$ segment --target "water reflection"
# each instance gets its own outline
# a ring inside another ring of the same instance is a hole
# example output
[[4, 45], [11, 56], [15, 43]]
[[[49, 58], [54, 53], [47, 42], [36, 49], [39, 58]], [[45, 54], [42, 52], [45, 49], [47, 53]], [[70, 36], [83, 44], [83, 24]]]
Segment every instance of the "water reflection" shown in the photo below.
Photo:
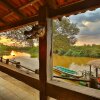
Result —
[[4, 55], [3, 58], [6, 59], [14, 60], [15, 61], [20, 62], [21, 65], [33, 70], [38, 69], [39, 69], [39, 62], [38, 58], [31, 58], [31, 55], [27, 53], [23, 52], [21, 52], [11, 51], [11, 54], [8, 56]]

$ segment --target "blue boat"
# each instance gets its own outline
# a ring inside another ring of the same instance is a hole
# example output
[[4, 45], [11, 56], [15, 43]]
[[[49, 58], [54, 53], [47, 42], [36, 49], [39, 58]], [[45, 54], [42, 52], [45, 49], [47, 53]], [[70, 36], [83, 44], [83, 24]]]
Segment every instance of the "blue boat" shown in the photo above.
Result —
[[65, 76], [78, 78], [82, 77], [82, 73], [80, 76], [79, 73], [75, 72], [77, 71], [71, 70], [70, 69], [60, 66], [55, 66], [54, 65], [53, 70], [58, 72], [62, 75], [60, 76]]

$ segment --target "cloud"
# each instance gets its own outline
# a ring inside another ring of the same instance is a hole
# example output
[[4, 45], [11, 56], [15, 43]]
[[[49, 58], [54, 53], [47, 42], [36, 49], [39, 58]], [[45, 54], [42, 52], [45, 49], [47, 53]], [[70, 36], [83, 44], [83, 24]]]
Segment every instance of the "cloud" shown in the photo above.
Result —
[[76, 45], [80, 45], [89, 44], [96, 44], [100, 45], [100, 34], [95, 35], [95, 34], [90, 35], [84, 34], [80, 34], [78, 37], [78, 39], [76, 43]]
[[97, 9], [93, 11], [86, 11], [85, 13], [81, 13], [76, 15], [73, 15], [69, 16], [69, 18], [72, 22], [77, 23], [82, 23], [82, 21], [96, 22], [99, 20], [100, 20], [100, 8]]
[[69, 16], [70, 21], [74, 23], [77, 23], [78, 28], [79, 27], [81, 35], [82, 34], [95, 34], [93, 33], [98, 34], [100, 34], [100, 29], [99, 31], [100, 27], [100, 8], [97, 9], [93, 11], [87, 11], [84, 13], [79, 14], [77, 15], [73, 15]]
[[77, 44], [100, 44], [100, 8], [97, 9], [93, 11], [87, 11], [84, 13], [79, 14], [77, 15], [73, 15], [69, 16], [70, 21], [74, 23], [76, 23], [80, 30], [80, 32], [78, 36], [76, 37], [78, 37], [78, 41]]
[[90, 34], [88, 35], [93, 34], [100, 34], [100, 20], [97, 22], [92, 22], [86, 25], [86, 27], [84, 24], [84, 27], [79, 26], [80, 32], [80, 34]]

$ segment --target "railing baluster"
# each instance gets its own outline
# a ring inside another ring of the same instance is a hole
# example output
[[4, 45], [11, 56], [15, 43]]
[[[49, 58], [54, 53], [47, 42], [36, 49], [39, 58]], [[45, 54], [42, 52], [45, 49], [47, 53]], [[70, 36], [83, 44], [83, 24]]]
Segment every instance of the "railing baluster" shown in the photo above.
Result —
[[9, 59], [6, 59], [6, 64], [9, 64]]
[[16, 68], [20, 68], [20, 62], [16, 62]]
[[0, 57], [0, 62], [2, 62], [3, 57]]

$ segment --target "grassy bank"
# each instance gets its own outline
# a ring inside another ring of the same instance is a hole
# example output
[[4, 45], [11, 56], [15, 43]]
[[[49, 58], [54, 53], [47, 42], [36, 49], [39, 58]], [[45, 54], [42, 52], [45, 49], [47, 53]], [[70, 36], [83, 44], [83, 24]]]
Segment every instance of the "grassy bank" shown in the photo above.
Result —
[[38, 47], [18, 47], [10, 46], [0, 45], [0, 56], [6, 55], [10, 55], [10, 54], [12, 50], [20, 52], [25, 52], [30, 54], [31, 56], [31, 57], [35, 58], [38, 57], [38, 53], [39, 53]]

